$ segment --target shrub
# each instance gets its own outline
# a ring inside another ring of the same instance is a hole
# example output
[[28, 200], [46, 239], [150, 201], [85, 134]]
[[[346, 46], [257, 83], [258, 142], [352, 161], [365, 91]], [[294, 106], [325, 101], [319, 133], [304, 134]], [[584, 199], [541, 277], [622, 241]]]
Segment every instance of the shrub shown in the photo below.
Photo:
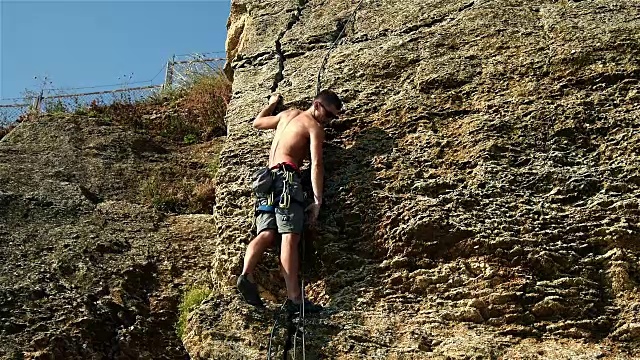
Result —
[[147, 205], [151, 205], [157, 210], [165, 212], [180, 213], [184, 211], [189, 206], [185, 203], [188, 201], [181, 188], [181, 183], [162, 180], [159, 176], [155, 175], [143, 180], [141, 184], [141, 192], [143, 200]]
[[52, 100], [48, 102], [45, 102], [44, 106], [46, 110], [47, 113], [64, 113], [68, 112], [67, 106], [65, 104], [62, 100], [58, 99], [54, 100]]
[[224, 121], [227, 106], [231, 96], [231, 83], [220, 69], [203, 74], [193, 74], [184, 88], [167, 89], [157, 93], [143, 101], [134, 103], [130, 101], [117, 102], [109, 105], [103, 105], [98, 102], [93, 102], [87, 110], [89, 113], [112, 119], [113, 124], [127, 126], [170, 139], [175, 142], [189, 145], [199, 142], [208, 141], [215, 137], [226, 135], [226, 125]]
[[184, 90], [180, 88], [170, 88], [172, 87], [164, 88], [164, 86], [161, 90], [153, 92], [144, 102], [148, 104], [155, 105], [163, 105], [173, 100], [180, 98], [184, 94]]
[[219, 156], [214, 156], [212, 160], [208, 163], [207, 168], [207, 172], [212, 179], [215, 178], [219, 169]]
[[199, 128], [205, 130], [202, 139], [209, 140], [214, 137], [226, 134], [226, 125], [224, 121], [227, 106], [230, 100], [231, 94], [231, 83], [223, 72], [219, 69], [208, 74], [193, 75], [187, 88], [181, 106], [193, 115], [193, 121], [197, 124]]
[[183, 139], [183, 143], [187, 145], [195, 144], [197, 141], [197, 136], [193, 134], [186, 134]]
[[205, 213], [212, 213], [212, 209], [215, 202], [215, 183], [212, 179], [207, 179], [202, 182], [198, 183], [194, 188], [192, 196], [190, 198], [190, 212]]

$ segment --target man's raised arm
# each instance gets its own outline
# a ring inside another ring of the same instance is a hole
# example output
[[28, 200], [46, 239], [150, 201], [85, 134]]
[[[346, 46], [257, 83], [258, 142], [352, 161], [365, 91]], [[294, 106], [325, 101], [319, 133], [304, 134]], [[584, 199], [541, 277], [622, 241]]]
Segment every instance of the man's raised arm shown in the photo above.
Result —
[[263, 130], [276, 128], [280, 119], [280, 114], [273, 116], [271, 116], [281, 98], [279, 94], [275, 94], [270, 97], [268, 106], [264, 107], [258, 115], [254, 120], [253, 124], [254, 128]]

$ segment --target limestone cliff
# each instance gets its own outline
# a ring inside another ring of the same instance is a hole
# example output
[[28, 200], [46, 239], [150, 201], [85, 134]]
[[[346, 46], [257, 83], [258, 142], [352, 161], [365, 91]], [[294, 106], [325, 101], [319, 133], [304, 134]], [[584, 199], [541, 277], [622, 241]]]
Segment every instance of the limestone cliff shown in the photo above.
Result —
[[58, 113], [22, 123], [0, 141], [0, 359], [80, 360], [89, 359], [184, 359], [188, 357], [175, 330], [178, 303], [186, 285], [209, 286], [208, 262], [212, 256], [210, 243], [215, 234], [212, 214], [178, 214], [160, 211], [146, 204], [141, 197], [145, 191], [159, 191], [155, 180], [165, 178], [179, 186], [189, 181], [204, 182], [208, 160], [218, 155], [215, 142], [180, 147], [164, 138], [153, 136], [126, 126], [117, 126], [103, 118]]
[[[640, 358], [639, 228], [640, 6], [636, 1], [408, 0], [365, 0], [329, 59], [322, 83], [344, 97], [347, 112], [327, 129], [325, 203], [317, 236], [306, 266], [307, 294], [330, 309], [310, 319], [307, 328], [307, 357], [339, 359], [511, 359]], [[265, 163], [271, 134], [254, 130], [250, 124], [272, 90], [284, 94], [285, 106], [308, 106], [322, 58], [358, 4], [357, 0], [233, 0], [229, 24], [227, 71], [234, 76], [233, 96], [227, 115], [229, 140], [222, 151], [215, 213], [217, 230], [212, 267], [216, 291], [190, 318], [183, 341], [193, 359], [265, 359], [274, 305], [261, 313], [243, 304], [232, 288], [249, 234], [252, 211], [249, 177], [252, 170]], [[283, 295], [274, 255], [264, 258], [259, 278], [266, 299], [281, 302]], [[277, 333], [278, 351], [282, 351], [282, 335]]]

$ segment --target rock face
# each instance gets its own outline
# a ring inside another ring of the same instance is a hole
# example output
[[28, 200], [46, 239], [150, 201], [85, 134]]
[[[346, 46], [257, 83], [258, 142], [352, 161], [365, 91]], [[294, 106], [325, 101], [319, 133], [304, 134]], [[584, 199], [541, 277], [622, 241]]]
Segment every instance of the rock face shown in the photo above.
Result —
[[[309, 358], [356, 359], [509, 359], [640, 358], [640, 209], [640, 5], [630, 1], [478, 1], [365, 0], [328, 61], [321, 83], [344, 97], [346, 113], [327, 128], [325, 204], [312, 251], [305, 264], [307, 295], [330, 309], [307, 320], [306, 350]], [[283, 94], [286, 106], [308, 107], [323, 56], [359, 3], [355, 0], [233, 0], [229, 24], [227, 72], [234, 74], [233, 97], [227, 115], [229, 140], [222, 151], [217, 193], [215, 255], [212, 262], [216, 292], [190, 318], [183, 341], [192, 359], [265, 359], [275, 305], [261, 313], [242, 304], [232, 287], [248, 240], [253, 208], [249, 184], [251, 171], [266, 162], [271, 133], [254, 130], [250, 124], [272, 90]], [[283, 301], [283, 284], [278, 275], [276, 257], [264, 257], [258, 276], [266, 300]], [[282, 352], [283, 333], [277, 332], [273, 349]]]
[[208, 284], [208, 262], [212, 254], [210, 245], [215, 233], [212, 215], [201, 214], [181, 215], [164, 214], [144, 205], [140, 198], [140, 187], [148, 179], [159, 174], [182, 173], [186, 179], [200, 174], [204, 157], [218, 155], [209, 145], [196, 145], [186, 152], [166, 141], [86, 117], [65, 115], [47, 117], [34, 121], [23, 122], [0, 142], [0, 359], [183, 359], [189, 358], [175, 332], [176, 311], [184, 284]]

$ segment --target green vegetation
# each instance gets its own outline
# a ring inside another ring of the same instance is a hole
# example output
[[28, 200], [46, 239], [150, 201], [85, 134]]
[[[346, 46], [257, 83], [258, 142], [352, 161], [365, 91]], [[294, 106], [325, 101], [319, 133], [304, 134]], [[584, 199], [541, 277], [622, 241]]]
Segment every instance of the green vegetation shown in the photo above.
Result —
[[212, 180], [213, 179], [214, 179], [219, 169], [219, 162], [220, 164], [219, 156], [215, 156], [208, 164], [207, 167], [207, 171]]
[[184, 331], [186, 326], [187, 318], [190, 312], [194, 310], [198, 306], [208, 297], [211, 292], [211, 290], [207, 288], [192, 287], [186, 291], [183, 295], [182, 301], [179, 306], [179, 316], [178, 321], [176, 325], [176, 332], [180, 339], [184, 335]]
[[63, 102], [62, 100], [58, 99], [45, 104], [45, 107], [47, 111], [47, 113], [64, 113], [68, 112], [67, 108]]
[[197, 141], [197, 136], [193, 134], [188, 134], [184, 136], [183, 141], [184, 144], [187, 145], [195, 144]]

